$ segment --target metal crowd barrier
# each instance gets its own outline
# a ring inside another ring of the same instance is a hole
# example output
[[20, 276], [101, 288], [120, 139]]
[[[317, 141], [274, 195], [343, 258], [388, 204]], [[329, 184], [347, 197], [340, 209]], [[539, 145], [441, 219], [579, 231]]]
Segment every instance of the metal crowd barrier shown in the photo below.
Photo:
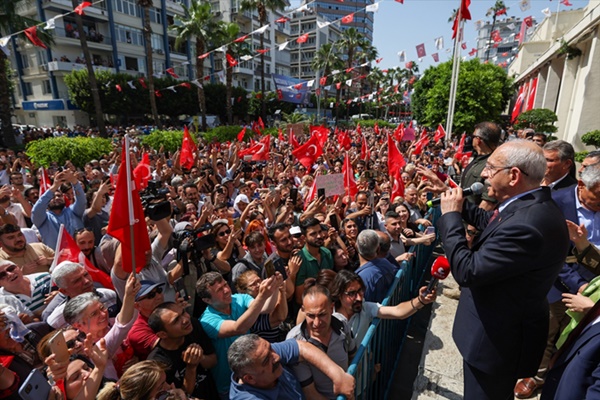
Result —
[[[396, 370], [411, 319], [401, 320], [392, 320], [375, 318], [371, 324], [358, 350], [349, 367], [347, 372], [355, 377], [356, 383], [355, 398], [372, 400], [387, 399], [394, 374]], [[437, 241], [429, 246], [421, 246], [412, 247], [409, 251], [415, 252], [416, 256], [409, 262], [403, 262], [388, 293], [382, 304], [383, 306], [392, 305], [408, 300], [417, 293], [425, 273], [430, 265], [430, 259]], [[435, 222], [440, 213], [435, 213], [431, 216]], [[345, 396], [338, 396], [337, 400], [346, 400]]]

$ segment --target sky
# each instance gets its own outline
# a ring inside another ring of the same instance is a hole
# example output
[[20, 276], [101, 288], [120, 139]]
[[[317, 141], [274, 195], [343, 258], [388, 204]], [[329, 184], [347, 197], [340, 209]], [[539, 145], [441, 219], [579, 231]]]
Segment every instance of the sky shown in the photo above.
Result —
[[[448, 21], [454, 9], [459, 8], [460, 0], [404, 0], [404, 5], [392, 0], [374, 0], [380, 1], [378, 11], [374, 17], [374, 38], [373, 42], [383, 60], [377, 66], [382, 69], [400, 66], [404, 67], [404, 63], [399, 62], [398, 52], [404, 50], [406, 54], [406, 61], [413, 60], [417, 63], [422, 74], [429, 66], [436, 65], [431, 54], [438, 52], [440, 62], [448, 61], [451, 56], [451, 51], [445, 51], [453, 47], [452, 34], [452, 23]], [[526, 11], [521, 11], [520, 0], [505, 0], [508, 17], [518, 17], [522, 19], [531, 15], [539, 24], [545, 17], [541, 10], [548, 8], [554, 13], [559, 6], [561, 11], [582, 8], [588, 4], [590, 0], [566, 0], [572, 4], [571, 8], [561, 4], [559, 0], [530, 0], [530, 9]], [[468, 49], [462, 51], [463, 56], [468, 56], [468, 52], [476, 46], [477, 32], [474, 27], [477, 20], [491, 21], [491, 17], [486, 17], [486, 11], [495, 4], [495, 0], [471, 0], [470, 11], [473, 19], [465, 22], [465, 41]], [[416, 46], [425, 43], [426, 55], [420, 62], [417, 56]], [[444, 50], [436, 50], [434, 40], [441, 35], [444, 39]], [[292, 0], [291, 5], [295, 7], [300, 5], [300, 0]], [[500, 15], [499, 20], [507, 17]]]
[[[453, 10], [459, 8], [460, 0], [405, 0], [403, 4], [390, 0], [384, 0], [379, 6], [379, 11], [375, 14], [374, 33], [374, 44], [383, 60], [378, 66], [382, 69], [399, 66], [405, 64], [399, 62], [397, 53], [403, 49], [406, 53], [407, 60], [413, 60], [418, 63], [421, 74], [428, 67], [436, 64], [430, 54], [438, 52], [442, 63], [450, 59], [452, 53], [444, 51], [453, 47], [452, 34], [452, 23], [448, 22]], [[531, 8], [526, 11], [521, 11], [519, 0], [504, 0], [508, 10], [506, 15], [522, 18], [533, 16], [539, 24], [545, 17], [541, 10], [548, 8], [554, 13], [560, 4], [560, 11], [585, 7], [589, 0], [568, 0], [573, 6], [567, 7], [559, 3], [559, 0], [530, 0]], [[487, 10], [495, 4], [495, 0], [472, 0], [470, 8], [472, 20], [465, 22], [465, 33], [464, 37], [467, 44], [467, 50], [462, 50], [463, 56], [468, 56], [468, 52], [476, 46], [477, 33], [474, 22], [478, 20], [491, 21], [491, 17], [486, 17]], [[419, 63], [415, 47], [421, 43], [425, 44], [427, 55]], [[440, 36], [444, 37], [444, 50], [437, 50], [433, 41]], [[502, 19], [507, 16], [501, 16], [497, 19]]]

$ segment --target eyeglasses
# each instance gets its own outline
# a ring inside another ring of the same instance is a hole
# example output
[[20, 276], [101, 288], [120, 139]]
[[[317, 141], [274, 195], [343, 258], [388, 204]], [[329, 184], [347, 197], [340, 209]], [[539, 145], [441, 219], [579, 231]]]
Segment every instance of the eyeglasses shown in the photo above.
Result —
[[154, 299], [156, 296], [157, 295], [162, 293], [163, 292], [163, 288], [161, 287], [157, 287], [154, 289], [146, 295], [140, 298], [138, 301], [146, 299]]
[[8, 266], [5, 271], [0, 272], [0, 280], [3, 280], [7, 278], [9, 272], [11, 273], [15, 271], [17, 267], [15, 264]]
[[222, 237], [227, 235], [231, 234], [231, 230], [225, 230], [227, 231], [222, 231], [218, 233], [218, 236]]
[[513, 168], [517, 168], [520, 172], [526, 176], [528, 176], [528, 173], [527, 173], [520, 168], [519, 167], [511, 166], [500, 167], [494, 166], [490, 164], [486, 164], [483, 170], [484, 171], [486, 170], [493, 171], [493, 173], [488, 175], [488, 178], [491, 178], [495, 176], [499, 171], [504, 170], [508, 170]]
[[468, 229], [467, 228], [466, 233], [471, 236], [476, 236], [478, 235], [478, 231], [474, 230], [470, 230]]
[[354, 299], [355, 298], [360, 294], [362, 296], [364, 296], [364, 289], [359, 289], [361, 290], [349, 291], [343, 293], [350, 298]]
[[77, 343], [82, 343], [84, 342], [86, 338], [86, 334], [83, 332], [79, 332], [78, 336], [76, 338], [66, 341], [67, 348], [71, 349], [77, 346]]

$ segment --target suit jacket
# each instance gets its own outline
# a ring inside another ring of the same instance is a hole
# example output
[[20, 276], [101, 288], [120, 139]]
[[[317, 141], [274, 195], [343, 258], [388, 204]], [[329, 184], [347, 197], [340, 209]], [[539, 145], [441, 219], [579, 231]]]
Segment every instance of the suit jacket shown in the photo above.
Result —
[[[588, 282], [596, 275], [587, 270], [579, 264], [567, 264], [565, 263], [562, 268], [557, 279], [554, 283], [548, 294], [548, 302], [553, 303], [562, 300], [562, 293], [570, 293], [575, 294], [582, 285]], [[569, 188], [557, 191], [552, 191], [552, 197], [563, 213], [565, 218], [579, 225], [580, 223], [576, 207], [576, 190], [574, 186]]]
[[[561, 212], [552, 199], [548, 188], [541, 188], [510, 203], [495, 220], [488, 224], [491, 214], [465, 201], [463, 214], [453, 212], [444, 214], [439, 221], [439, 229], [454, 278], [461, 285], [462, 290], [453, 328], [453, 337], [460, 352], [466, 362], [488, 374], [514, 375], [518, 377], [534, 376], [544, 351], [548, 329], [548, 306], [546, 295], [562, 266], [568, 250], [568, 232]], [[483, 232], [472, 247], [468, 248], [461, 217]]]
[[570, 187], [577, 184], [578, 183], [577, 179], [569, 174], [551, 189], [555, 191]]
[[553, 367], [547, 374], [541, 398], [542, 400], [553, 399], [567, 400], [600, 399], [600, 322], [585, 327], [572, 346], [564, 351], [556, 361]]

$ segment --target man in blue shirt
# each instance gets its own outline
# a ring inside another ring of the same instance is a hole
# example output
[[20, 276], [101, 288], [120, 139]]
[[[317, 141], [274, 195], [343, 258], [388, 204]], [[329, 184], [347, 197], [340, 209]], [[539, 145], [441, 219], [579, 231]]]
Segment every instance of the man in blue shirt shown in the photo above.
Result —
[[365, 284], [365, 300], [373, 302], [382, 302], [393, 282], [396, 271], [395, 267], [385, 258], [379, 258], [379, 236], [377, 232], [373, 230], [363, 230], [358, 236], [356, 242], [361, 264], [355, 272], [361, 277]]
[[278, 289], [283, 283], [282, 277], [279, 273], [261, 282], [258, 295], [254, 299], [246, 294], [236, 294], [232, 295], [230, 287], [220, 274], [216, 272], [208, 272], [199, 279], [196, 286], [197, 293], [208, 306], [200, 318], [201, 325], [213, 343], [217, 356], [217, 365], [211, 370], [217, 385], [217, 389], [221, 399], [228, 399], [230, 369], [227, 363], [227, 351], [230, 345], [240, 336], [248, 332], [260, 314], [266, 314], [272, 312], [278, 299]]
[[304, 399], [303, 391], [298, 381], [287, 366], [305, 361], [316, 367], [333, 381], [335, 393], [344, 395], [349, 399], [353, 398], [355, 381], [353, 377], [348, 374], [328, 357], [323, 357], [323, 352], [308, 342], [291, 339], [278, 343], [271, 344], [257, 335], [251, 334], [239, 337], [230, 347], [227, 354], [229, 364], [233, 372], [231, 378], [230, 399], [266, 399], [279, 400]]
[[[38, 229], [42, 238], [42, 242], [53, 249], [56, 247], [60, 225], [62, 224], [72, 237], [76, 230], [83, 228], [83, 222], [82, 220], [86, 205], [86, 197], [81, 184], [71, 170], [66, 170], [55, 174], [53, 185], [37, 200], [32, 209], [31, 220]], [[63, 194], [59, 189], [63, 183], [71, 183], [75, 194], [75, 202], [67, 208]]]

